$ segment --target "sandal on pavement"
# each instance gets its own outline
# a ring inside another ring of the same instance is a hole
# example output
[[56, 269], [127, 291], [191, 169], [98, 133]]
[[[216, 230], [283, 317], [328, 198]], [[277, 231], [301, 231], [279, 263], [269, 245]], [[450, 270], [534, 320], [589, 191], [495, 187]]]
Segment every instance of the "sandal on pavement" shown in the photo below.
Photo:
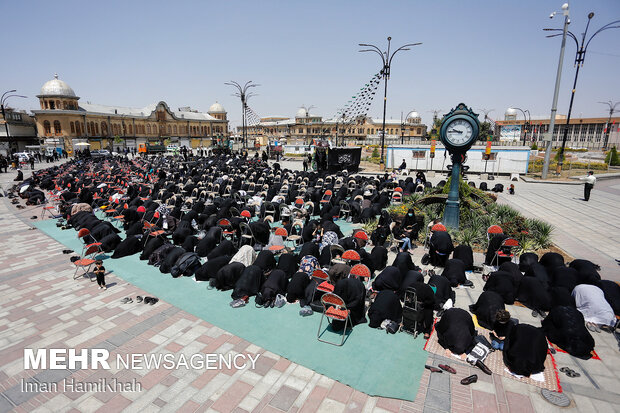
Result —
[[150, 300], [149, 304], [152, 305], [156, 304], [159, 300], [158, 298], [152, 297]]
[[139, 296], [137, 296], [136, 301], [137, 303], [141, 303], [143, 301], [143, 297]]

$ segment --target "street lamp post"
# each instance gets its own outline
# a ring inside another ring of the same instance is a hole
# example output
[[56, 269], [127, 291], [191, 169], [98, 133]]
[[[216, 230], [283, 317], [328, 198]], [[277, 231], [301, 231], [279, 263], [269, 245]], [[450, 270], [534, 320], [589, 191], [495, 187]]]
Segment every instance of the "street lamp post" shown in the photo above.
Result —
[[410, 47], [422, 44], [423, 43], [416, 43], [406, 44], [400, 47], [391, 54], [390, 55], [391, 37], [387, 37], [388, 43], [387, 51], [383, 52], [380, 48], [375, 45], [369, 44], [359, 44], [359, 46], [371, 48], [360, 50], [360, 52], [374, 52], [380, 55], [383, 65], [381, 72], [384, 82], [383, 118], [382, 122], [381, 145], [381, 154], [380, 163], [383, 169], [385, 169], [384, 147], [385, 141], [386, 106], [387, 102], [387, 89], [392, 59], [396, 53], [402, 50], [410, 50], [409, 47]]
[[[529, 110], [523, 110], [517, 107], [512, 106], [514, 107], [511, 108], [514, 109], [521, 111], [524, 117], [524, 126], [523, 131], [524, 129], [523, 140], [523, 145], [526, 145], [527, 134], [529, 127], [531, 123], [531, 118]], [[526, 115], [527, 112], [527, 117]]]
[[3, 118], [5, 129], [7, 141], [10, 149], [10, 140], [8, 124], [5, 111], [5, 106], [6, 102], [9, 98], [14, 97], [27, 98], [27, 96], [20, 95], [14, 94], [9, 94], [15, 92], [17, 90], [11, 90], [4, 92], [0, 98], [0, 107]]
[[401, 111], [401, 145], [404, 145], [404, 135], [405, 125], [404, 121], [402, 117], [403, 113]]
[[620, 102], [613, 103], [612, 101], [607, 101], [609, 102], [599, 102], [597, 103], [605, 104], [609, 106], [609, 116], [606, 127], [605, 138], [603, 148], [606, 149], [609, 141], [609, 138], [611, 126], [611, 119], [613, 115], [613, 113], [617, 112], [616, 108], [620, 103]]
[[[564, 154], [570, 121], [572, 109], [579, 72], [580, 69], [583, 65], [588, 46], [594, 37], [601, 32], [609, 29], [620, 28], [620, 19], [607, 24], [598, 29], [595, 33], [586, 40], [588, 28], [594, 13], [590, 12], [588, 15], [588, 20], [584, 31], [581, 38], [581, 43], [571, 31], [566, 31], [567, 34], [574, 40], [577, 47], [575, 58], [575, 63], [576, 69], [566, 123], [563, 133], [562, 144], [558, 156], [557, 174], [561, 173], [562, 170]], [[560, 29], [543, 29], [547, 31], [563, 31]], [[558, 33], [546, 37], [553, 37], [562, 35]]]
[[246, 82], [244, 86], [242, 86], [238, 83], [234, 81], [225, 82], [226, 85], [234, 86], [239, 91], [232, 95], [241, 98], [242, 114], [242, 133], [243, 145], [244, 149], [247, 148], [247, 142], [246, 119], [247, 101], [251, 96], [255, 96], [247, 89], [261, 85], [256, 84], [251, 81]]
[[[555, 86], [552, 104], [548, 136], [547, 136], [545, 144], [545, 155], [542, 172], [542, 178], [545, 179], [547, 178], [549, 164], [550, 162], [550, 157], [557, 110], [557, 104], [563, 64], [567, 30], [570, 22], [569, 13], [569, 4], [565, 2], [562, 6], [562, 13], [565, 17], [562, 32], [562, 40], [556, 76]], [[554, 12], [550, 16], [552, 19], [558, 12]]]

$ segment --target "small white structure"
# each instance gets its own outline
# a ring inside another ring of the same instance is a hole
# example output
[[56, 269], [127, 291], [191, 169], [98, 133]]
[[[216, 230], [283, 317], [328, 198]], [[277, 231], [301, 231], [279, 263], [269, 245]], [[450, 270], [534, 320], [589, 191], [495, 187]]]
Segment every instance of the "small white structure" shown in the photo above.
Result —
[[[484, 161], [485, 146], [473, 146], [467, 153], [467, 158], [464, 165], [469, 166], [469, 172], [500, 174], [523, 174], [527, 173], [530, 155], [530, 147], [497, 147], [492, 149], [491, 160]], [[386, 163], [388, 168], [398, 168], [404, 159], [409, 170], [442, 171], [447, 171], [447, 166], [452, 163], [449, 154], [443, 145], [436, 143], [435, 158], [430, 159], [430, 144], [414, 145], [407, 147], [387, 147]]]

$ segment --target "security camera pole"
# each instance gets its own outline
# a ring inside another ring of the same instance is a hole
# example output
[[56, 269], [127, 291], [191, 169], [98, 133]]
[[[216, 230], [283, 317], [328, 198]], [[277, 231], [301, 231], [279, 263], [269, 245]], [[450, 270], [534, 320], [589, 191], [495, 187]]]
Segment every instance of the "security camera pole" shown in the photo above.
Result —
[[[562, 7], [562, 13], [565, 17], [563, 29], [561, 48], [556, 76], [555, 86], [552, 104], [550, 122], [548, 132], [544, 137], [545, 143], [545, 155], [542, 173], [542, 179], [546, 179], [548, 174], [549, 165], [552, 148], [552, 140], [555, 124], [557, 110], [557, 106], [562, 70], [568, 25], [570, 23], [569, 10], [569, 4], [565, 3]], [[558, 12], [554, 12], [550, 16], [552, 19]]]

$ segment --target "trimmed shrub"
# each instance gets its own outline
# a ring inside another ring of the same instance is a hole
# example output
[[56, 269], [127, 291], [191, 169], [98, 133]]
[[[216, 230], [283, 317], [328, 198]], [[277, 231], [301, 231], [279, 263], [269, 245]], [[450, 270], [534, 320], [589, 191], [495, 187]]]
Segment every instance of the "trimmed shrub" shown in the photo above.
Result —
[[620, 161], [616, 147], [617, 146], [613, 146], [607, 153], [605, 160], [606, 163], [612, 166], [616, 166], [620, 165]]

